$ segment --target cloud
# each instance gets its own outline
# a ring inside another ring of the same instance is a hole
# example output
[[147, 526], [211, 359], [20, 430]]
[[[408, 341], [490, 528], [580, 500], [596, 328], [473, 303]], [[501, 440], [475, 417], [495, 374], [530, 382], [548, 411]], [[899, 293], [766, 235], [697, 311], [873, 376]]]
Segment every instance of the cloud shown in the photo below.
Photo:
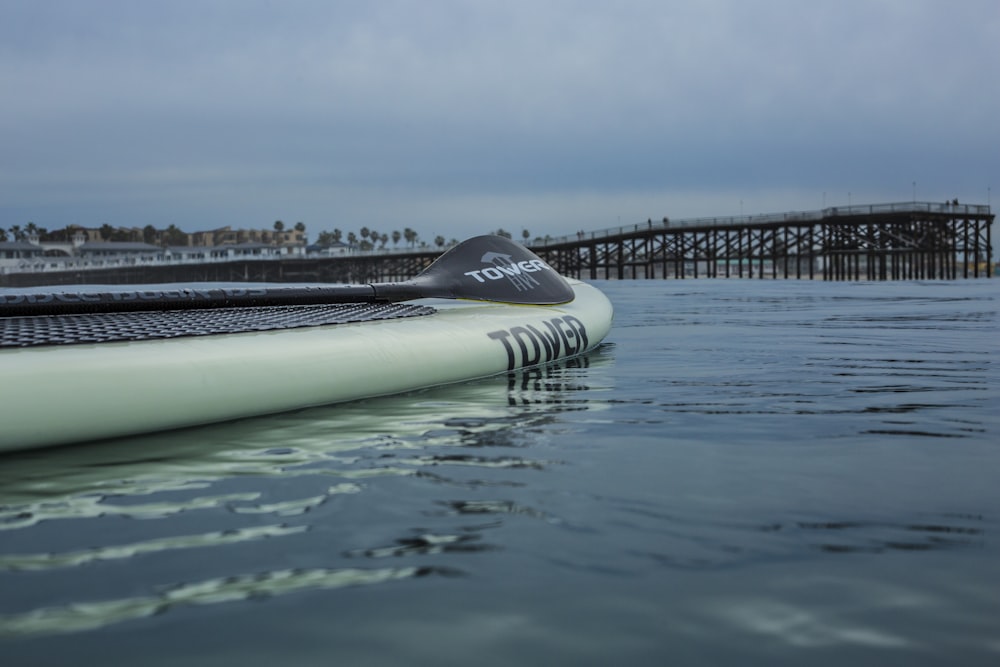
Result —
[[955, 3], [909, 0], [815, 2], [718, 0], [695, 3], [552, 1], [214, 2], [141, 3], [99, 0], [9, 3], [0, 9], [0, 130], [5, 138], [0, 170], [0, 227], [45, 217], [47, 224], [143, 224], [167, 219], [188, 230], [219, 224], [269, 224], [275, 217], [305, 219], [311, 228], [371, 226], [378, 215], [403, 215], [427, 234], [460, 235], [471, 222], [537, 220], [558, 232], [604, 225], [610, 215], [657, 216], [623, 204], [684, 202], [685, 215], [729, 215], [740, 199], [777, 211], [832, 193], [867, 193], [881, 200], [908, 199], [915, 180], [932, 200], [954, 196], [981, 201], [998, 172], [996, 116], [1000, 106], [993, 76], [1000, 10], [989, 0]]

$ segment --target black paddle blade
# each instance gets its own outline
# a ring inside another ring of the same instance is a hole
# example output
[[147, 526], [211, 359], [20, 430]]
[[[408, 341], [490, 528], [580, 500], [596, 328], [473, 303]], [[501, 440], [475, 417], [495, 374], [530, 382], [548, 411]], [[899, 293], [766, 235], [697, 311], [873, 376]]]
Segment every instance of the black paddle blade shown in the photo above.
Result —
[[402, 301], [425, 297], [474, 300], [527, 305], [554, 305], [572, 301], [575, 297], [574, 291], [563, 277], [536, 255], [523, 246], [504, 237], [488, 235], [468, 239], [448, 251], [414, 279], [401, 283], [373, 284], [377, 300]]
[[353, 303], [396, 302], [430, 297], [534, 305], [551, 305], [570, 302], [576, 294], [564, 279], [535, 254], [511, 240], [496, 236], [479, 236], [465, 241], [442, 255], [421, 274], [407, 282], [360, 285], [329, 285], [302, 287], [256, 287], [195, 289], [179, 286], [175, 289], [137, 290], [124, 289], [112, 292], [63, 292], [22, 294], [0, 293], [0, 317], [151, 311]]

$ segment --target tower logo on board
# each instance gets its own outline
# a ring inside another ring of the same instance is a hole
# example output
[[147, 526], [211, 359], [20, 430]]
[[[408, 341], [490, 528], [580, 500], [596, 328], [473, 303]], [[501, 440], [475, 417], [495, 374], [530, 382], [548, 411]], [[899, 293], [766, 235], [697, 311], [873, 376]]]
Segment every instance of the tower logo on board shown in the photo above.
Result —
[[540, 282], [530, 274], [552, 268], [539, 259], [527, 260], [514, 262], [511, 255], [491, 251], [482, 256], [481, 261], [491, 266], [479, 270], [469, 271], [463, 275], [469, 276], [481, 283], [507, 278], [519, 292], [532, 290], [540, 286]]

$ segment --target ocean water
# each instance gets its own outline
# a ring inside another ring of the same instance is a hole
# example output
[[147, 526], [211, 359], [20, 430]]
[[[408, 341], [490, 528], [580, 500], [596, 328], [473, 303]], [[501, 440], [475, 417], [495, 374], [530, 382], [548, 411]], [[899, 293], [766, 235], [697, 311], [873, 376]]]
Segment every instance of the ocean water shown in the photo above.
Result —
[[0, 457], [0, 661], [4, 665], [498, 665], [991, 665], [1000, 664], [1000, 348], [997, 281], [846, 283], [795, 281], [691, 280], [598, 282], [616, 305], [616, 327], [602, 346], [584, 358], [540, 369], [403, 395], [140, 438]]

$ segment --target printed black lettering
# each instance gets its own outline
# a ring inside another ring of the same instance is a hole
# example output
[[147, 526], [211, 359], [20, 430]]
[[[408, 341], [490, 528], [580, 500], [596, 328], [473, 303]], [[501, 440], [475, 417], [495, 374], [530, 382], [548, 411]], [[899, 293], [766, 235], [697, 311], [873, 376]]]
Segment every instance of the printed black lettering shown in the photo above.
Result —
[[561, 334], [567, 355], [579, 352], [578, 339], [573, 328], [566, 323], [563, 318], [556, 318], [552, 320]]
[[562, 345], [564, 352], [563, 351], [564, 356], [571, 354], [571, 350], [569, 348], [569, 342], [565, 333], [565, 332], [560, 325], [562, 322], [561, 318], [554, 318], [547, 324], [552, 327], [558, 335]]
[[558, 359], [561, 355], [561, 343], [565, 343], [565, 338], [553, 323], [553, 321], [545, 321], [545, 326], [549, 332], [543, 332], [543, 337], [550, 345], [552, 349], [551, 359]]
[[585, 325], [577, 318], [571, 315], [568, 315], [563, 318], [575, 331], [580, 342], [577, 352], [581, 352], [585, 350], [589, 347], [589, 340], [586, 331]]
[[550, 361], [554, 359], [553, 348], [550, 340], [541, 331], [530, 325], [525, 325], [528, 330], [532, 332], [536, 339], [540, 340], [545, 350], [545, 357], [544, 361]]
[[541, 326], [529, 324], [513, 327], [508, 330], [499, 330], [487, 333], [488, 337], [498, 341], [504, 346], [508, 360], [508, 370], [536, 365], [583, 352], [589, 347], [589, 339], [584, 322], [573, 316], [568, 315], [543, 321]]
[[489, 338], [500, 341], [504, 345], [508, 358], [508, 370], [513, 370], [515, 367], [515, 356], [513, 347], [507, 339], [510, 337], [510, 333], [504, 329], [487, 333]]
[[[541, 346], [538, 341], [527, 328], [518, 326], [510, 328], [510, 333], [518, 343], [522, 353], [520, 366], [530, 366], [540, 363], [541, 359]], [[528, 346], [523, 338], [527, 338], [533, 349], [533, 355], [529, 357]]]

